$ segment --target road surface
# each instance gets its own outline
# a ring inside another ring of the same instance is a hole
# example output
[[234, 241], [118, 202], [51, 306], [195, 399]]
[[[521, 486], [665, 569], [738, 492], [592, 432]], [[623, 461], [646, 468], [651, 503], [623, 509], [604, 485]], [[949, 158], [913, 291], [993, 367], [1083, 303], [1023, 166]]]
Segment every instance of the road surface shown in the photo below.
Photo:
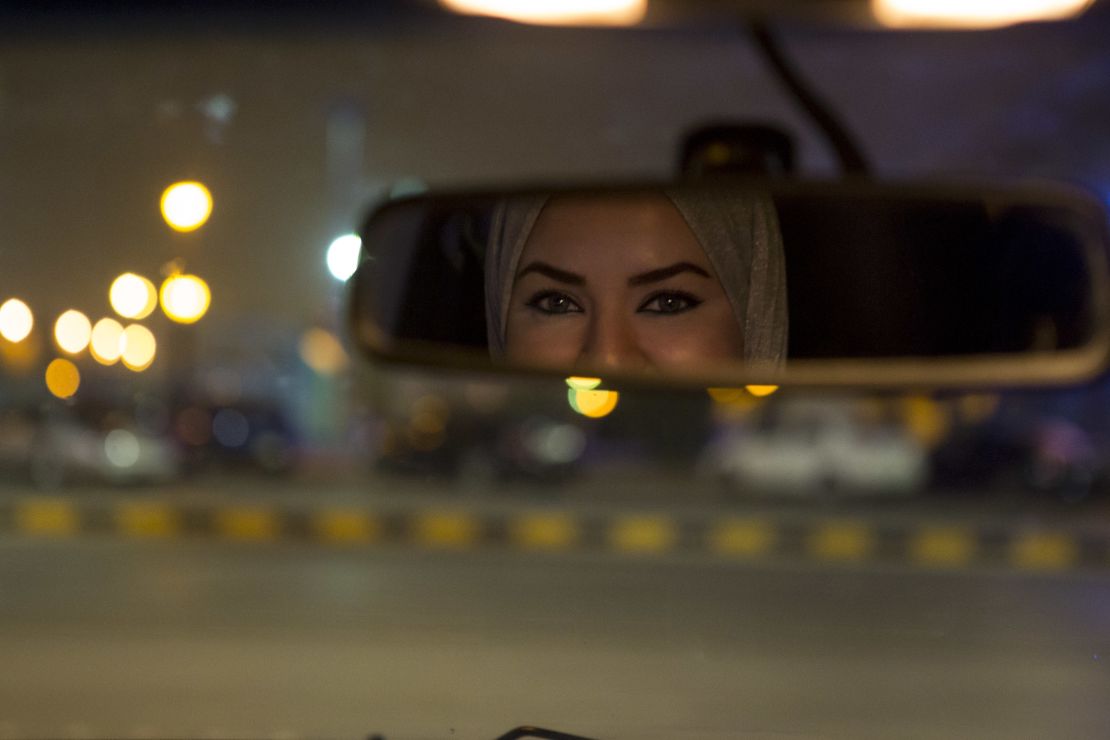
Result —
[[612, 553], [431, 552], [414, 547], [348, 548], [293, 542], [235, 543], [212, 541], [128, 542], [104, 536], [51, 540], [10, 535], [0, 541], [0, 736], [278, 736], [287, 737], [484, 738], [526, 722], [595, 737], [1103, 737], [1110, 721], [1110, 576], [1096, 573], [1037, 574], [979, 568], [946, 573], [882, 565], [738, 564], [691, 556], [625, 557]]

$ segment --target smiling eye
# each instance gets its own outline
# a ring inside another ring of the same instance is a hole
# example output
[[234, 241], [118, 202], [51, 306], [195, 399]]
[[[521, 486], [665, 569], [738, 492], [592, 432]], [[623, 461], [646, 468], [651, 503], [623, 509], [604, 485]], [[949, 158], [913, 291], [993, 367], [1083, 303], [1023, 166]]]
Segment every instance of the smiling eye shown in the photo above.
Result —
[[701, 304], [701, 300], [689, 294], [678, 292], [664, 292], [653, 295], [638, 308], [639, 312], [674, 315], [691, 310]]
[[555, 291], [544, 291], [533, 296], [525, 305], [542, 313], [554, 315], [572, 313], [583, 313], [582, 308], [567, 294]]

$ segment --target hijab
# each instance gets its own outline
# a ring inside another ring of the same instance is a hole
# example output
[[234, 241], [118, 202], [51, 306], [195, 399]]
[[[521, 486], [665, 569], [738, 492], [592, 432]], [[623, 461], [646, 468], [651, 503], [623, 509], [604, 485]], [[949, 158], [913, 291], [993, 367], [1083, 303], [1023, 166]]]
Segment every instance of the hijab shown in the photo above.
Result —
[[[785, 360], [788, 325], [784, 255], [777, 216], [771, 198], [740, 191], [692, 189], [663, 191], [682, 216], [706, 254], [730, 302], [733, 313], [744, 334], [744, 361], [780, 365]], [[494, 209], [485, 263], [487, 331], [490, 353], [496, 359], [505, 356], [507, 320], [511, 295], [520, 258], [533, 228], [550, 195], [533, 195], [502, 200]]]

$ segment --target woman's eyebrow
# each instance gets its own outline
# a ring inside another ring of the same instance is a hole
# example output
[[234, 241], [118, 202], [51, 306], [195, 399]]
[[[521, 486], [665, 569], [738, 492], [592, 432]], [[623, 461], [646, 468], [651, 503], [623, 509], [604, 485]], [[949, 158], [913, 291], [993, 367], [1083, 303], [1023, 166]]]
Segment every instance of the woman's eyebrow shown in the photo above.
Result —
[[545, 262], [536, 261], [531, 263], [517, 273], [515, 280], [518, 280], [525, 275], [532, 272], [538, 273], [557, 281], [572, 285], [585, 285], [586, 280], [584, 276], [557, 268]]
[[690, 272], [706, 278], [712, 277], [705, 269], [688, 262], [680, 262], [670, 266], [642, 273], [629, 278], [628, 286], [637, 286], [661, 281], [685, 272]]

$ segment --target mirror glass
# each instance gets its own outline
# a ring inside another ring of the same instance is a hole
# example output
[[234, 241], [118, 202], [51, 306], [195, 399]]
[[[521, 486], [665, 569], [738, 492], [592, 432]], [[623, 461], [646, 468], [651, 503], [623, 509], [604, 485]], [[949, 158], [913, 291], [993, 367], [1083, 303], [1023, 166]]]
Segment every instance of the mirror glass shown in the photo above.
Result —
[[567, 372], [729, 375], [741, 368], [775, 371], [812, 361], [1050, 357], [1091, 348], [1101, 340], [1105, 286], [1105, 227], [1099, 206], [1070, 192], [1014, 192], [869, 185], [747, 187], [723, 182], [695, 185], [420, 197], [386, 204], [371, 215], [362, 231], [364, 260], [354, 283], [352, 303], [355, 336], [379, 356], [439, 352], [441, 357], [481, 357], [494, 363]]

